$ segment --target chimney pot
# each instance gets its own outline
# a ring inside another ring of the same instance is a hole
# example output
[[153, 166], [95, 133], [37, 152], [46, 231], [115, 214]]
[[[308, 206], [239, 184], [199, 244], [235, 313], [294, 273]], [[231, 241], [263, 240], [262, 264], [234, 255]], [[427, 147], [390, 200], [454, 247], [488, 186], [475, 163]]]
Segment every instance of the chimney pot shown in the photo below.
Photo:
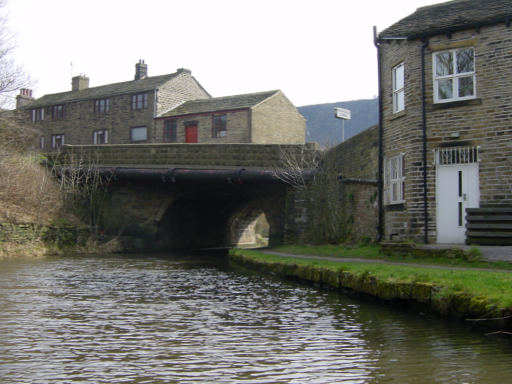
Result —
[[35, 99], [32, 96], [32, 89], [22, 88], [21, 87], [19, 95], [16, 96], [16, 107], [17, 109], [22, 107], [28, 104]]

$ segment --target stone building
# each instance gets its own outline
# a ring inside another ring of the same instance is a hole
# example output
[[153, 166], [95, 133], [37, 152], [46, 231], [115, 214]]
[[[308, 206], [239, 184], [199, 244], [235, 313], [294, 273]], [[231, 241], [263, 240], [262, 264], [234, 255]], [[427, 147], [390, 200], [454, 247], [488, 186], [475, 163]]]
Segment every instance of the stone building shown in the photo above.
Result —
[[280, 90], [265, 92], [188, 101], [157, 118], [156, 129], [156, 136], [164, 142], [189, 143], [243, 143], [266, 144], [272, 143], [301, 144], [305, 143], [305, 119]]
[[84, 76], [72, 77], [72, 91], [46, 95], [38, 99], [33, 99], [31, 90], [22, 89], [17, 97], [17, 115], [41, 132], [39, 148], [46, 151], [59, 149], [62, 145], [154, 143], [170, 142], [235, 143], [305, 143], [305, 120], [281, 91], [274, 91], [218, 98], [212, 98], [186, 68], [171, 74], [149, 77], [147, 64], [141, 61], [135, 65], [135, 80], [89, 88], [89, 78]]
[[[384, 181], [381, 195], [382, 215], [381, 231], [384, 239], [410, 239], [423, 242], [462, 243], [474, 236], [485, 236], [485, 228], [490, 229], [494, 236], [512, 239], [512, 234], [506, 232], [512, 221], [506, 221], [503, 215], [512, 213], [512, 179], [512, 2], [508, 0], [456, 0], [417, 9], [412, 15], [397, 22], [376, 36], [379, 58], [380, 117], [381, 173]], [[489, 216], [483, 223], [474, 222], [471, 216], [474, 208], [480, 208], [481, 216]], [[496, 213], [504, 219], [500, 224], [493, 224], [490, 217]]]
[[136, 64], [134, 80], [95, 87], [89, 87], [89, 78], [84, 76], [73, 77], [71, 91], [46, 95], [38, 99], [34, 99], [30, 90], [22, 89], [17, 98], [17, 109], [23, 111], [25, 118], [41, 131], [40, 148], [44, 150], [57, 149], [65, 144], [117, 144], [155, 142], [155, 117], [179, 105], [188, 100], [209, 98], [210, 96], [187, 69], [178, 69], [175, 73], [152, 77], [148, 76], [148, 66], [142, 61]]

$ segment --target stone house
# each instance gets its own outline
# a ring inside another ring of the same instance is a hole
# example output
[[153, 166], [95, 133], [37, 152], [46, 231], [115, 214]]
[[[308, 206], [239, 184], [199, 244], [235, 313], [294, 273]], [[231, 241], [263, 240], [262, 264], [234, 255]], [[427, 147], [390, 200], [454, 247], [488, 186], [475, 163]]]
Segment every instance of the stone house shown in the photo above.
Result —
[[17, 109], [24, 114], [24, 120], [30, 122], [41, 131], [40, 146], [42, 150], [57, 149], [65, 144], [121, 144], [151, 142], [155, 142], [155, 117], [188, 100], [209, 98], [210, 96], [187, 69], [179, 69], [174, 73], [164, 75], [149, 77], [147, 64], [141, 61], [136, 64], [134, 80], [95, 87], [89, 87], [89, 78], [84, 76], [72, 77], [72, 91], [46, 95], [38, 99], [33, 99], [31, 90], [23, 89], [17, 97]]
[[301, 144], [305, 143], [305, 119], [281, 91], [277, 90], [272, 91], [188, 101], [157, 118], [156, 129], [156, 137], [165, 142], [188, 143], [244, 143], [265, 144], [272, 143]]
[[506, 242], [512, 240], [512, 155], [512, 2], [508, 0], [456, 0], [417, 9], [413, 14], [397, 22], [377, 35], [375, 40], [379, 57], [380, 128], [379, 139], [381, 153], [380, 174], [383, 180], [381, 191], [381, 237], [386, 239], [444, 243], [463, 243], [479, 237], [480, 243], [485, 243], [487, 237], [500, 237]]

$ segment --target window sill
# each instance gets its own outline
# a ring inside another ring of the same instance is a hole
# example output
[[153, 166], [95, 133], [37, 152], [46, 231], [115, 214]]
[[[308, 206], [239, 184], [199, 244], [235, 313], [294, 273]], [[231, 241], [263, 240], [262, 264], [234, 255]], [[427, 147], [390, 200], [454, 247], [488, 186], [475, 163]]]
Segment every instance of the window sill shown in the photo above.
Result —
[[405, 109], [399, 112], [393, 113], [392, 116], [388, 119], [391, 121], [402, 117], [406, 115], [406, 113]]
[[481, 105], [482, 103], [482, 99], [478, 98], [473, 99], [455, 101], [431, 104], [428, 107], [428, 111], [434, 111], [452, 108], [467, 106], [472, 106]]
[[404, 202], [394, 203], [389, 203], [385, 205], [386, 212], [387, 211], [404, 211], [405, 209], [405, 200]]

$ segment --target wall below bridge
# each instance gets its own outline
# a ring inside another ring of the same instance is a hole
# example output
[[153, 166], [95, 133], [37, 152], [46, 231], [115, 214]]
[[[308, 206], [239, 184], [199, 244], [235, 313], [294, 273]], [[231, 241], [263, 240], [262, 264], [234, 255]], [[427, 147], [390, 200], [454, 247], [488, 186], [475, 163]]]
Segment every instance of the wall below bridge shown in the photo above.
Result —
[[251, 246], [262, 245], [255, 233], [258, 218], [263, 218], [268, 225], [268, 237], [271, 245], [283, 244], [287, 229], [291, 229], [285, 225], [286, 197], [289, 190], [285, 185], [278, 183], [252, 184], [242, 184], [221, 182], [209, 183], [175, 184], [161, 181], [127, 180], [119, 180], [110, 184], [109, 191], [103, 204], [101, 226], [107, 235], [119, 237], [125, 250], [130, 251], [144, 250], [159, 251], [184, 248], [193, 249], [240, 246]]

